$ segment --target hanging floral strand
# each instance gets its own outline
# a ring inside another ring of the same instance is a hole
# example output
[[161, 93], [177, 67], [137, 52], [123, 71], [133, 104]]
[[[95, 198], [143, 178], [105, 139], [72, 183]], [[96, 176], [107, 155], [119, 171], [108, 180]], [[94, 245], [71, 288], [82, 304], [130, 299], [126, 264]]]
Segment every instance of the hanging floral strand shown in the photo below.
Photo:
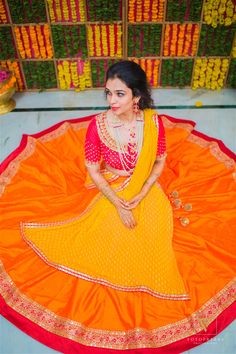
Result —
[[160, 60], [158, 59], [140, 59], [134, 58], [133, 61], [140, 65], [145, 72], [146, 72], [147, 76], [149, 82], [152, 87], [157, 87], [158, 85], [159, 68]]
[[192, 56], [196, 55], [197, 49], [197, 45], [199, 38], [199, 24], [194, 24], [189, 23], [187, 24], [166, 24], [165, 31], [163, 51], [164, 56]]
[[91, 74], [90, 65], [88, 61], [79, 60], [73, 61], [69, 61], [66, 60], [62, 61], [58, 61], [57, 67], [58, 71], [58, 76], [60, 88], [63, 90], [74, 89], [77, 91], [85, 90], [87, 88], [91, 87]]
[[236, 21], [236, 5], [234, 1], [230, 0], [217, 0], [219, 1], [211, 0], [205, 0], [204, 5], [203, 11], [204, 13], [204, 21], [208, 24], [206, 25], [210, 25], [215, 28], [219, 25], [229, 26], [234, 22]]
[[84, 0], [47, 0], [49, 10], [50, 18], [52, 23], [59, 22], [84, 22], [85, 20], [85, 5]]
[[3, 24], [8, 22], [8, 18], [6, 9], [5, 5], [4, 0], [0, 0], [0, 24]]
[[203, 88], [214, 90], [219, 90], [223, 87], [227, 72], [229, 64], [229, 59], [225, 58], [197, 58], [194, 69], [192, 89]]
[[40, 58], [44, 59], [53, 57], [53, 53], [49, 31], [49, 27], [46, 23], [45, 25], [25, 26], [18, 26], [14, 27], [14, 28], [18, 50], [20, 54], [21, 58], [25, 59], [26, 58], [34, 58], [38, 59]]

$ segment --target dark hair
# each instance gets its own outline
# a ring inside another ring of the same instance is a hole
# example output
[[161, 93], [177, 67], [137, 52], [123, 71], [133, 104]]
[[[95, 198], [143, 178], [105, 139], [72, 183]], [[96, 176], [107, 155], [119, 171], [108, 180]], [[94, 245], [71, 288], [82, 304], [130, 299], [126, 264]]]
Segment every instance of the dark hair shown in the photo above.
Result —
[[139, 104], [140, 109], [151, 108], [153, 104], [153, 101], [151, 97], [151, 91], [148, 84], [146, 74], [142, 68], [136, 63], [132, 61], [126, 60], [124, 61], [120, 61], [112, 65], [108, 70], [106, 76], [106, 83], [110, 79], [118, 78], [126, 84], [126, 86], [132, 90], [133, 96], [140, 97]]

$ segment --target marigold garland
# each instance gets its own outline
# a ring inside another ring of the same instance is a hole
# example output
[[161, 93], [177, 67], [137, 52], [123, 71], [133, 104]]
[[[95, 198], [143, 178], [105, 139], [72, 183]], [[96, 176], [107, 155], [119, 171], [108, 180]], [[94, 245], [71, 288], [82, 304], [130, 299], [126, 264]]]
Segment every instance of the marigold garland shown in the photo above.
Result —
[[195, 64], [194, 70], [193, 77], [192, 89], [203, 88], [214, 90], [219, 90], [223, 87], [226, 76], [228, 69], [229, 63], [229, 59], [225, 58], [197, 58]]
[[165, 31], [163, 50], [163, 56], [192, 56], [196, 55], [197, 49], [197, 45], [199, 37], [199, 24], [193, 24], [187, 23], [189, 24], [166, 24]]
[[87, 88], [91, 87], [91, 74], [90, 65], [88, 61], [79, 60], [75, 61], [69, 61], [63, 60], [65, 61], [59, 61], [57, 67], [58, 71], [58, 75], [59, 85], [62, 90], [74, 89], [77, 91], [85, 90]]
[[[112, 21], [120, 21], [122, 12], [121, 7], [122, 0], [47, 0], [50, 18], [52, 23], [53, 41], [54, 49], [52, 45], [50, 25], [15, 25], [26, 21], [36, 23], [44, 18], [45, 3], [34, 0], [27, 1], [15, 0], [8, 0], [14, 26], [0, 26], [0, 60], [17, 59], [19, 52], [21, 59], [46, 59], [55, 57], [65, 59], [58, 62], [58, 71], [60, 88], [82, 90], [93, 85], [102, 86], [109, 60], [89, 60], [80, 60], [88, 57], [101, 57], [122, 58], [122, 25]], [[219, 89], [224, 85], [229, 63], [229, 56], [236, 59], [236, 37], [233, 42], [235, 26], [230, 24], [236, 21], [236, 4], [234, 0], [167, 0], [128, 0], [128, 19], [130, 23], [128, 31], [128, 57], [140, 64], [146, 72], [151, 85], [156, 88], [159, 83], [159, 76], [160, 59], [147, 59], [152, 56], [159, 56], [162, 31], [162, 25], [156, 22], [163, 21], [165, 4], [167, 4], [166, 19], [162, 53], [163, 57], [223, 56], [226, 61], [207, 62], [207, 67], [203, 62], [202, 67], [205, 72], [205, 80], [203, 74], [196, 76], [201, 71], [196, 60], [192, 84], [193, 88], [204, 87], [210, 89]], [[189, 85], [191, 81], [192, 64], [186, 60], [169, 60], [165, 58], [162, 61], [160, 82], [164, 86], [181, 86]], [[34, 69], [41, 70], [42, 64], [34, 68], [33, 63], [30, 69], [24, 65], [28, 88], [55, 87], [55, 77], [50, 81], [45, 77], [41, 81], [40, 77], [34, 82]], [[7, 0], [0, 0], [0, 24], [9, 22], [5, 4]], [[207, 24], [202, 23], [200, 41], [199, 39], [199, 23], [180, 23], [180, 21], [200, 21], [201, 8], [204, 4], [203, 10], [204, 20]], [[24, 89], [24, 84], [20, 72], [21, 65], [15, 61], [18, 72], [17, 85], [19, 89]], [[86, 20], [88, 15], [88, 20], [96, 23], [72, 25], [55, 25], [56, 22], [82, 22]], [[233, 65], [227, 80], [227, 85], [235, 88], [235, 76], [232, 72], [236, 64]], [[54, 75], [54, 62], [47, 66], [47, 73]], [[32, 21], [32, 9], [39, 8], [37, 15]], [[12, 30], [14, 31], [18, 52], [16, 54]], [[140, 21], [145, 22], [155, 22], [147, 24], [139, 24]], [[98, 9], [96, 4], [103, 4]], [[197, 45], [199, 41], [199, 49], [197, 54]], [[105, 21], [99, 24], [94, 21]], [[175, 23], [168, 23], [169, 19]]]
[[4, 0], [0, 0], [0, 23], [7, 23], [8, 21], [7, 14], [4, 2]]
[[129, 22], [133, 23], [136, 22], [159, 22], [163, 21], [164, 13], [164, 8], [165, 0], [129, 0], [128, 7], [128, 18]]
[[204, 10], [204, 21], [209, 25], [210, 25], [215, 28], [219, 25], [229, 26], [234, 22], [236, 21], [236, 4], [234, 4], [234, 1], [230, 0], [205, 0], [204, 5], [203, 12]]
[[158, 59], [138, 59], [134, 58], [133, 61], [140, 65], [142, 69], [146, 72], [147, 78], [149, 82], [152, 87], [157, 87], [158, 85], [159, 68], [160, 60]]
[[107, 25], [94, 25], [92, 24], [88, 26], [88, 38], [89, 54], [92, 58], [93, 56], [98, 57], [105, 56], [116, 57], [122, 57], [122, 29], [121, 25], [117, 24]]
[[85, 20], [85, 5], [84, 0], [51, 0], [47, 0], [49, 10], [50, 18], [52, 23], [59, 22], [84, 22]]
[[21, 91], [26, 88], [25, 87], [22, 77], [21, 71], [20, 68], [20, 64], [17, 62], [5, 61], [1, 61], [0, 64], [1, 67], [10, 71], [13, 72], [14, 76], [16, 79], [16, 89], [17, 91]]
[[21, 58], [25, 59], [26, 58], [38, 58], [36, 59], [42, 58], [44, 59], [53, 57], [53, 54], [51, 42], [49, 30], [49, 27], [46, 23], [45, 25], [25, 26], [18, 26], [14, 27], [17, 45]]

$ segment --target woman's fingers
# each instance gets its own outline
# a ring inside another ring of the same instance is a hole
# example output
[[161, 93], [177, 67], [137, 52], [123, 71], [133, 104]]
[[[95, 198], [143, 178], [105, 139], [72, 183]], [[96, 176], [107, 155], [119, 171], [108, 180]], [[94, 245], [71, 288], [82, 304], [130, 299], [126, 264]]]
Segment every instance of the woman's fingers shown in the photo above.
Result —
[[131, 211], [127, 210], [123, 208], [120, 211], [119, 209], [119, 214], [121, 218], [122, 221], [126, 227], [130, 228], [134, 228], [136, 226], [136, 222], [134, 217]]

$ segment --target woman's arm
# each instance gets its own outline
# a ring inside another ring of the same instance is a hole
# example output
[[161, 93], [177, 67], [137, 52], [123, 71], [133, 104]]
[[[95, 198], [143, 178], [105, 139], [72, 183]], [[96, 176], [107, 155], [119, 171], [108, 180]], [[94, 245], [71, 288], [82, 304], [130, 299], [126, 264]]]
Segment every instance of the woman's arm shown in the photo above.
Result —
[[139, 194], [138, 194], [127, 203], [126, 203], [124, 207], [128, 210], [130, 210], [136, 207], [145, 196], [146, 196], [153, 185], [157, 180], [160, 176], [164, 168], [165, 164], [166, 157], [164, 157], [160, 159], [157, 159], [154, 163], [153, 167], [149, 176], [143, 185], [143, 186]]
[[150, 189], [160, 176], [164, 168], [165, 164], [166, 157], [161, 158], [163, 159], [157, 159], [154, 164], [151, 172], [148, 178], [145, 182], [140, 192], [140, 194], [144, 197], [146, 196]]
[[117, 195], [103, 176], [100, 171], [100, 167], [101, 166], [97, 165], [90, 166], [92, 167], [87, 166], [87, 169], [90, 176], [96, 186], [105, 197], [115, 206], [120, 217], [124, 225], [129, 228], [134, 228], [136, 225], [136, 223], [132, 213], [132, 211], [128, 210], [125, 209], [126, 201], [125, 201], [117, 196]]

